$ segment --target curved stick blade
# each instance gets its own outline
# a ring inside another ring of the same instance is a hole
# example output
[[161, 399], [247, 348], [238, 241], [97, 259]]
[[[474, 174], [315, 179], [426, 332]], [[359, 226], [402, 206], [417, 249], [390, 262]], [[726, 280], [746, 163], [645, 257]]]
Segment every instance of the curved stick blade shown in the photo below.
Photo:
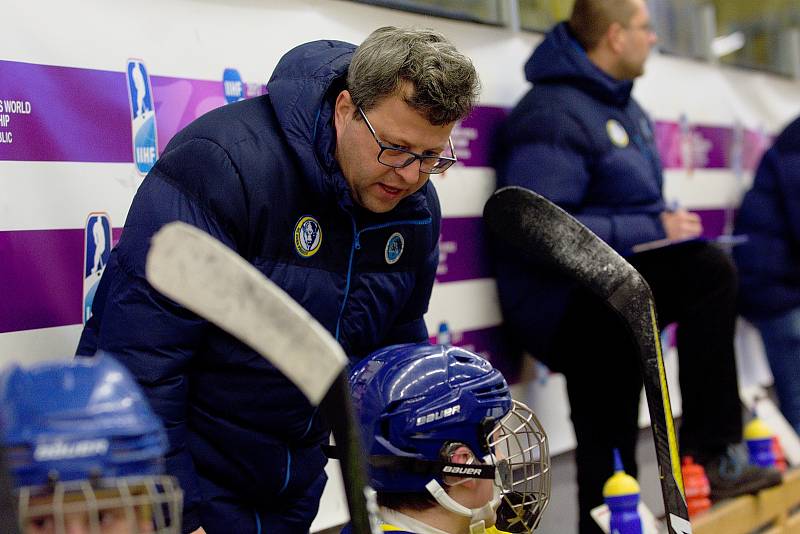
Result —
[[613, 294], [616, 288], [628, 282], [630, 277], [641, 278], [638, 272], [612, 248], [571, 215], [555, 204], [538, 194], [525, 188], [512, 186], [500, 189], [491, 196], [484, 207], [484, 221], [495, 236], [530, 260], [545, 264], [574, 278], [605, 300]]

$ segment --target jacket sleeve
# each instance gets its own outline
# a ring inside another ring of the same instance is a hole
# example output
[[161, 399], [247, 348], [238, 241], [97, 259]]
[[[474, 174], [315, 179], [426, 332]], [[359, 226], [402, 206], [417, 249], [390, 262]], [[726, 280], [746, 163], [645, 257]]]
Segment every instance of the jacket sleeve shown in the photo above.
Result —
[[535, 136], [527, 142], [515, 144], [508, 152], [501, 168], [501, 185], [516, 185], [530, 189], [544, 196], [566, 210], [621, 254], [628, 254], [632, 245], [665, 237], [664, 230], [658, 215], [646, 213], [627, 213], [601, 214], [587, 213], [584, 209], [584, 200], [592, 184], [591, 167], [598, 151], [591, 143], [591, 137], [576, 119], [566, 116], [554, 117], [548, 114], [529, 117], [530, 123], [541, 124]]
[[237, 176], [224, 151], [216, 144], [202, 140], [192, 140], [165, 154], [145, 179], [134, 198], [121, 238], [113, 253], [114, 258], [103, 278], [105, 296], [102, 308], [93, 310], [98, 317], [95, 325], [96, 347], [112, 354], [131, 370], [147, 396], [153, 409], [162, 419], [170, 440], [166, 458], [167, 473], [177, 477], [184, 492], [184, 532], [201, 527], [196, 506], [200, 499], [195, 470], [187, 446], [187, 405], [192, 360], [209, 326], [206, 321], [161, 295], [145, 279], [145, 259], [151, 237], [163, 225], [171, 221], [180, 220], [198, 227], [236, 250], [236, 232], [226, 213], [235, 213], [238, 202]]

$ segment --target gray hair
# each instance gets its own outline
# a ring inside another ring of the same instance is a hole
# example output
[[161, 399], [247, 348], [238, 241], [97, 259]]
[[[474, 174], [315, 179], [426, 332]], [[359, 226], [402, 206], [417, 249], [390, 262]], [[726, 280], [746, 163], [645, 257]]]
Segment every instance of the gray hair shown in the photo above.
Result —
[[623, 26], [627, 25], [636, 12], [637, 4], [630, 0], [575, 0], [572, 13], [568, 23], [570, 29], [577, 40], [585, 50], [590, 51], [596, 47], [612, 23], [616, 22]]
[[[393, 27], [383, 27], [376, 30], [357, 48], [350, 65], [347, 77], [347, 86], [354, 104], [367, 112], [384, 98], [396, 94], [402, 95], [406, 103], [425, 117], [433, 125], [444, 125], [466, 117], [476, 103], [480, 90], [480, 84], [477, 73], [470, 59], [461, 53], [441, 34], [429, 29], [400, 29]], [[403, 94], [402, 87], [409, 82], [414, 90], [409, 94]]]

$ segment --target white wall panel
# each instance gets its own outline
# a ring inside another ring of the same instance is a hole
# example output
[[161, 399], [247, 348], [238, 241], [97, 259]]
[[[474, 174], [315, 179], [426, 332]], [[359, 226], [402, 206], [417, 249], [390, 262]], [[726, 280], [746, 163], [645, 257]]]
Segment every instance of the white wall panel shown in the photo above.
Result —
[[0, 219], [0, 230], [19, 230], [75, 228], [82, 228], [90, 211], [106, 211], [115, 227], [122, 227], [135, 191], [142, 179], [130, 163], [21, 162], [16, 161], [0, 161]]

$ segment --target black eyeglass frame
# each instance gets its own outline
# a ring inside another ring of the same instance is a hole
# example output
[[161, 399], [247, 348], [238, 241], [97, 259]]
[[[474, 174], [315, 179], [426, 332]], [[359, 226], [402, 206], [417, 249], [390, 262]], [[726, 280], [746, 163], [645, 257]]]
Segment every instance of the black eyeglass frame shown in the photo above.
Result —
[[[377, 161], [383, 165], [393, 168], [404, 168], [410, 165], [415, 161], [420, 160], [420, 172], [427, 174], [441, 174], [452, 166], [457, 160], [452, 138], [448, 137], [449, 146], [453, 156], [449, 157], [440, 155], [424, 155], [418, 154], [409, 150], [385, 144], [377, 135], [374, 129], [362, 108], [358, 105], [358, 110], [379, 147], [380, 151], [377, 156]], [[409, 158], [401, 164], [394, 164], [381, 161], [381, 157], [387, 149], [396, 152], [400, 152], [408, 154]], [[423, 170], [422, 163], [426, 160], [436, 160], [436, 162], [443, 162], [441, 167], [434, 164], [429, 171]]]

